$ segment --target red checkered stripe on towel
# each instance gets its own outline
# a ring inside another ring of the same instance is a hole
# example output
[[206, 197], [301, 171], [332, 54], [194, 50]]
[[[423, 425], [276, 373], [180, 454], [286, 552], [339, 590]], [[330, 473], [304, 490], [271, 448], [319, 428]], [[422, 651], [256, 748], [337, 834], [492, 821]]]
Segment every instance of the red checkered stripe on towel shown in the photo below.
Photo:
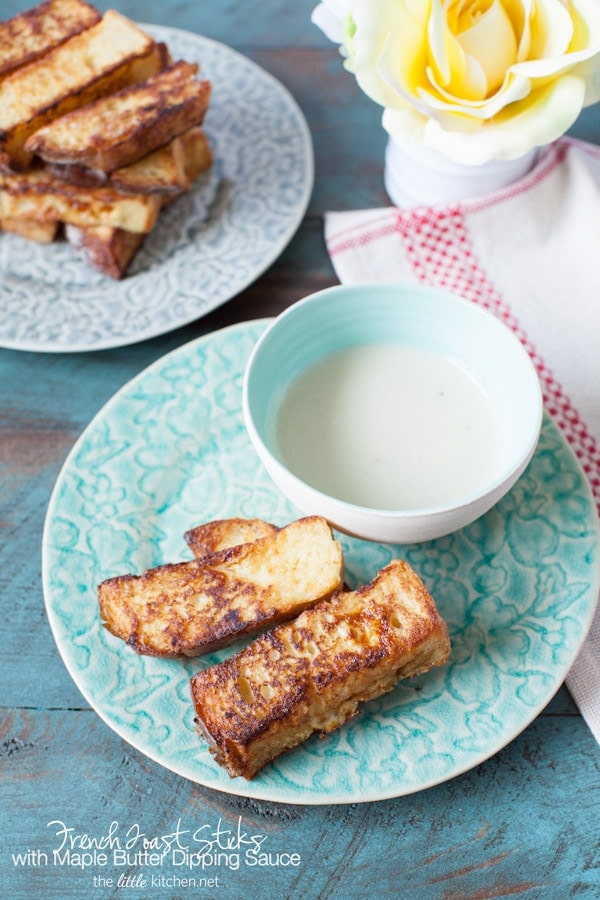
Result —
[[529, 354], [536, 368], [542, 388], [545, 407], [560, 427], [576, 453], [589, 480], [599, 511], [600, 507], [600, 449], [578, 412], [549, 367], [530, 340], [478, 261], [472, 245], [461, 208], [457, 205], [435, 212], [425, 209], [396, 212], [396, 229], [400, 237], [416, 278], [423, 284], [450, 290], [489, 310], [504, 322], [520, 340]]

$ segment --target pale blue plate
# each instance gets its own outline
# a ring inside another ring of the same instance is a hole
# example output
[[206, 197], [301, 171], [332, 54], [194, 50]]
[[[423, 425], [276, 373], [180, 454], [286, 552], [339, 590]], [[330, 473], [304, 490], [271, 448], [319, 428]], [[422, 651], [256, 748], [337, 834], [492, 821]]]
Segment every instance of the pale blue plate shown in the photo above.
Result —
[[213, 166], [197, 180], [193, 189], [162, 210], [157, 225], [136, 255], [125, 278], [117, 282], [92, 270], [65, 241], [41, 245], [9, 233], [0, 235], [0, 346], [23, 350], [49, 352], [78, 352], [127, 345], [169, 332], [212, 311], [251, 284], [279, 256], [296, 231], [306, 211], [314, 183], [314, 156], [309, 128], [297, 102], [277, 79], [246, 57], [217, 41], [179, 29], [142, 25], [153, 37], [168, 44], [172, 57], [200, 64], [200, 76], [212, 82], [211, 102], [203, 124], [213, 152]]
[[49, 505], [43, 543], [44, 594], [51, 627], [67, 669], [87, 701], [112, 729], [140, 752], [188, 779], [228, 793], [289, 803], [318, 804], [370, 801], [412, 793], [453, 777], [495, 754], [529, 724], [560, 687], [590, 626], [600, 583], [598, 520], [588, 484], [573, 453], [554, 423], [546, 417], [537, 453], [516, 486], [496, 507], [465, 530], [429, 543], [399, 547], [341, 537], [351, 586], [367, 581], [394, 556], [405, 557], [426, 582], [449, 626], [453, 648], [448, 666], [399, 685], [393, 692], [365, 706], [361, 715], [325, 739], [313, 738], [264, 769], [252, 782], [231, 778], [215, 764], [195, 727], [188, 681], [196, 670], [225, 656], [231, 649], [200, 660], [170, 661], [141, 657], [101, 628], [95, 586], [107, 577], [191, 557], [182, 536], [192, 526], [211, 519], [232, 516], [262, 517], [281, 526], [299, 516], [270, 481], [250, 443], [241, 417], [243, 366], [266, 321], [245, 323], [208, 335], [167, 355], [126, 385], [92, 421], [67, 458]]

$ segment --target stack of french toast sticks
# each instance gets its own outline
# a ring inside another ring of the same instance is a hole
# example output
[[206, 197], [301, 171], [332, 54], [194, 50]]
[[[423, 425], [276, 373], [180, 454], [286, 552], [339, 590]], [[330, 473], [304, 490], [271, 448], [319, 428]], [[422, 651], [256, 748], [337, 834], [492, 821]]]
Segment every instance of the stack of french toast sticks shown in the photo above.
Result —
[[229, 519], [206, 523], [186, 533], [185, 539], [195, 559], [153, 568], [140, 575], [122, 575], [105, 580], [98, 587], [100, 618], [107, 629], [141, 654], [163, 657], [199, 656], [252, 636], [253, 640], [235, 654], [196, 673], [190, 682], [198, 728], [216, 759], [231, 775], [251, 779], [266, 764], [312, 735], [331, 732], [357, 713], [358, 704], [391, 690], [400, 678], [412, 677], [447, 662], [450, 648], [447, 628], [425, 586], [405, 561], [393, 560], [368, 584], [352, 591], [345, 587], [342, 549], [324, 518], [309, 515], [280, 529], [259, 519]]
[[123, 278], [133, 257], [155, 225], [163, 206], [187, 191], [212, 162], [210, 145], [201, 127], [212, 95], [210, 81], [198, 78], [198, 64], [170, 58], [168, 49], [119, 12], [110, 9], [103, 15], [83, 0], [49, 0], [0, 24], [0, 228], [43, 243], [65, 237], [91, 267], [113, 278]]

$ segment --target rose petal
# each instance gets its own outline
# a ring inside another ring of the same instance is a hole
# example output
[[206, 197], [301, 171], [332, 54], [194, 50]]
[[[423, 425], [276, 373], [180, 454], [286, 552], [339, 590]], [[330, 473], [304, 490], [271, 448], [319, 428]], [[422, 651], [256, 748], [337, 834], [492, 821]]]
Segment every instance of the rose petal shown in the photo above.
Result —
[[[420, 4], [421, 18], [416, 20], [406, 2], [389, 0], [358, 0], [353, 11], [356, 29], [352, 42], [353, 63], [359, 85], [367, 95], [383, 106], [395, 106], [395, 93], [399, 90], [409, 96], [414, 94], [414, 88], [423, 76], [427, 60], [426, 17], [423, 13], [424, 4]], [[391, 78], [382, 77], [382, 68], [393, 73]]]
[[429, 43], [429, 65], [426, 70], [430, 83], [434, 86], [439, 86], [455, 97], [470, 100], [483, 99], [487, 93], [487, 82], [484, 70], [478, 61], [469, 57], [449, 27], [445, 12], [439, 0], [432, 0], [427, 32]]
[[578, 64], [594, 58], [600, 58], [600, 48], [596, 47], [565, 54], [561, 56], [549, 59], [530, 60], [522, 63], [517, 63], [511, 67], [511, 72], [531, 79], [544, 79], [557, 76]]
[[393, 109], [385, 108], [382, 117], [382, 124], [384, 128], [391, 136], [395, 136], [402, 140], [412, 140], [418, 143], [423, 143], [423, 137], [426, 125], [429, 120], [427, 115], [420, 114], [416, 108], [407, 101]]
[[571, 0], [570, 5], [574, 30], [570, 51], [575, 51], [591, 47], [600, 48], [600, 4], [595, 0]]
[[508, 159], [520, 157], [536, 146], [542, 146], [555, 140], [567, 131], [579, 114], [585, 94], [585, 84], [583, 79], [569, 75], [544, 87], [517, 104], [510, 114], [501, 115], [472, 130], [462, 132], [445, 130], [436, 119], [421, 116], [415, 111], [385, 109], [383, 117], [383, 125], [390, 134], [421, 141], [424, 145], [432, 147], [455, 161], [476, 165], [495, 159]]
[[351, 6], [351, 0], [326, 0], [315, 7], [311, 15], [311, 21], [321, 29], [329, 40], [335, 43], [342, 44], [344, 39], [344, 24], [347, 18], [350, 14]]
[[[464, 59], [464, 67], [462, 73], [462, 79], [453, 78], [447, 89], [437, 81], [436, 72], [430, 65], [426, 69], [427, 81], [436, 93], [453, 103], [459, 101], [466, 106], [476, 106], [486, 101], [488, 83], [485, 72], [477, 60], [465, 54]], [[416, 92], [420, 89], [417, 85]]]
[[531, 80], [512, 73], [507, 74], [503, 87], [492, 97], [482, 102], [469, 103], [465, 102], [457, 103], [455, 98], [444, 94], [440, 91], [438, 95], [424, 88], [417, 88], [417, 95], [421, 103], [421, 109], [429, 107], [431, 114], [440, 120], [440, 114], [451, 114], [453, 118], [459, 117], [458, 127], [466, 116], [471, 116], [479, 120], [484, 120], [492, 118], [497, 115], [508, 105], [524, 99], [531, 91]]
[[343, 41], [343, 33], [342, 22], [322, 3], [314, 9], [311, 15], [311, 22], [321, 29], [327, 38], [333, 42], [341, 45]]
[[513, 25], [518, 44], [516, 56], [515, 58], [517, 62], [525, 60], [529, 57], [531, 44], [531, 26], [532, 4], [533, 0], [505, 0], [505, 8], [510, 19]]
[[579, 77], [584, 80], [586, 87], [584, 106], [590, 105], [600, 101], [600, 68], [596, 57], [578, 65], [572, 70], [571, 74]]
[[535, 19], [533, 23], [531, 45], [529, 58], [537, 60], [562, 55], [568, 50], [573, 34], [573, 23], [570, 13], [561, 0], [544, 0], [544, 3], [538, 2], [535, 7]]
[[[484, 72], [487, 83], [486, 95], [488, 96], [499, 88], [503, 83], [507, 69], [515, 62], [517, 50], [517, 41], [511, 21], [499, 0], [495, 0], [481, 15], [469, 16], [472, 25], [456, 34], [457, 40], [464, 52], [478, 62]], [[471, 5], [472, 14], [475, 10]]]
[[413, 104], [425, 114], [427, 114], [427, 105], [420, 103], [418, 95], [419, 82], [426, 68], [428, 45], [424, 34], [417, 32], [408, 37], [405, 30], [396, 29], [389, 34], [377, 65], [376, 73], [381, 85], [385, 85], [385, 90], [389, 100], [384, 106], [400, 109], [406, 103]]

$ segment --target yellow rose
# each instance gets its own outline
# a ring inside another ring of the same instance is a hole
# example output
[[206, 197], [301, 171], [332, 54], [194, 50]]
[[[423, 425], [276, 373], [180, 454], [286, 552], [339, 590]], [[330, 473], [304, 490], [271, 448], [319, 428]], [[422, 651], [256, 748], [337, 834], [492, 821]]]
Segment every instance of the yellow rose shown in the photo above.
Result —
[[514, 159], [561, 136], [574, 122], [583, 107], [600, 100], [600, 3], [596, 0], [325, 0], [313, 12], [313, 20], [332, 38], [341, 44], [347, 65], [366, 94], [384, 108], [383, 125], [392, 136], [416, 141], [435, 149], [458, 162], [477, 164], [493, 159]]

